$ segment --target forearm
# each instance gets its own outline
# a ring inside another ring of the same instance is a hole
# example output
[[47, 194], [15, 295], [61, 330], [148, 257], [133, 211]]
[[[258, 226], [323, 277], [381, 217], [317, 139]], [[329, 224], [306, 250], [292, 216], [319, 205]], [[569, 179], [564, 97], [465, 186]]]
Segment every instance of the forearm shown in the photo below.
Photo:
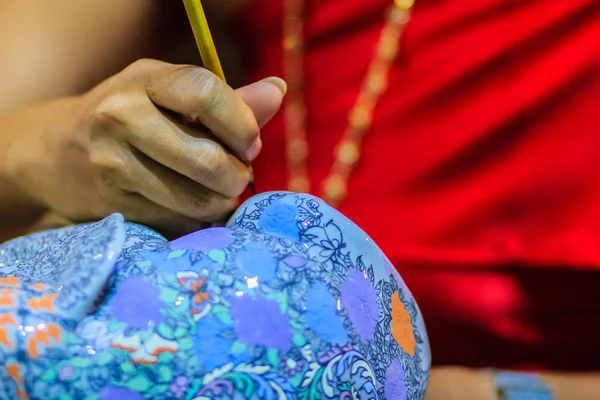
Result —
[[[160, 8], [156, 3], [143, 0], [121, 0], [92, 1], [64, 0], [49, 2], [4, 2], [0, 1], [0, 37], [4, 39], [0, 44], [0, 134], [0, 242], [26, 232], [45, 210], [40, 201], [24, 195], [9, 169], [9, 159], [16, 155], [15, 143], [18, 139], [34, 137], [51, 129], [60, 129], [58, 103], [54, 99], [85, 91], [102, 79], [113, 74], [143, 54], [153, 41], [149, 40], [151, 32], [157, 29]], [[20, 145], [19, 157], [28, 155]], [[31, 138], [28, 144], [36, 146]], [[50, 101], [40, 106], [30, 106]]]
[[597, 400], [600, 396], [600, 372], [592, 372], [588, 373], [544, 373], [540, 374], [541, 378], [546, 382], [553, 392], [556, 400]]
[[157, 20], [160, 8], [157, 2], [142, 0], [107, 0], [101, 1], [55, 0], [51, 2], [25, 1], [12, 1], [4, 2], [0, 1], [0, 81], [0, 115], [35, 104], [64, 96], [83, 92], [142, 56], [152, 43], [151, 33], [162, 28]]
[[38, 155], [52, 152], [52, 140], [41, 142], [38, 138], [48, 138], [56, 136], [57, 132], [66, 132], [72, 128], [68, 126], [69, 116], [75, 101], [71, 98], [65, 98], [45, 103], [0, 116], [0, 242], [25, 233], [48, 211], [41, 199], [25, 194], [20, 184], [24, 174], [35, 174], [40, 168], [44, 168], [44, 159]]
[[[424, 400], [498, 400], [500, 396], [497, 395], [492, 375], [478, 370], [453, 367], [432, 368], [428, 388]], [[600, 373], [561, 373], [548, 372], [538, 374], [553, 392], [555, 400], [597, 400], [600, 392]]]

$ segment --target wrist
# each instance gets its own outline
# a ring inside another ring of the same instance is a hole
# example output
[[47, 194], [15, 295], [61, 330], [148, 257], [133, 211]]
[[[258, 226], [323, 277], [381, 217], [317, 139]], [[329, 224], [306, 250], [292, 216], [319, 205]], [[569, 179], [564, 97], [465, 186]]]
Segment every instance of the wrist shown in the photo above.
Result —
[[52, 159], [60, 156], [56, 149], [64, 144], [70, 136], [74, 136], [74, 127], [73, 118], [76, 113], [77, 101], [71, 97], [57, 99], [14, 112], [2, 117], [0, 121], [0, 132], [4, 132], [0, 138], [0, 177], [12, 190], [13, 195], [25, 204], [36, 204], [41, 207], [44, 202], [40, 200], [38, 184], [42, 183], [37, 177], [53, 173]]
[[0, 218], [2, 225], [0, 232], [0, 241], [24, 233], [48, 210], [43, 199], [42, 188], [52, 170], [49, 166], [53, 150], [50, 143], [59, 134], [63, 135], [70, 134], [69, 130], [73, 107], [75, 103], [70, 97], [45, 103], [25, 109], [18, 110], [0, 117], [0, 186]]

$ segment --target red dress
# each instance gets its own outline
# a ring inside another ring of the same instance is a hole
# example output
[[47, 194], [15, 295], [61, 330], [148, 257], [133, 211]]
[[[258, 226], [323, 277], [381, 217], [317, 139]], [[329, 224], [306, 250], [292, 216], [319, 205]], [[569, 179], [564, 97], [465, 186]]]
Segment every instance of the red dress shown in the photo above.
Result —
[[[349, 181], [349, 196], [339, 209], [367, 231], [396, 265], [419, 302], [427, 322], [435, 364], [564, 369], [600, 369], [600, 141], [600, 0], [418, 0], [402, 43], [402, 55], [392, 69], [389, 88], [376, 109], [373, 126], [363, 144], [361, 162]], [[307, 0], [306, 88], [308, 112], [309, 170], [315, 194], [319, 194], [322, 180], [331, 168], [335, 143], [339, 141], [382, 28], [384, 11], [393, 0]], [[243, 14], [245, 48], [253, 66], [253, 78], [282, 74], [281, 24], [282, 0], [253, 0]], [[281, 114], [263, 131], [264, 151], [254, 165], [259, 191], [286, 188], [285, 138]]]

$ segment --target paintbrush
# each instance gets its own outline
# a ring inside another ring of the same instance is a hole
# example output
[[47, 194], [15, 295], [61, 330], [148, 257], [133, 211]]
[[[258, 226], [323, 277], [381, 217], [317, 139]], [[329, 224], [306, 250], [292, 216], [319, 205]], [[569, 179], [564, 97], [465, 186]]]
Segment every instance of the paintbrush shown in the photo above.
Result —
[[[216, 75], [226, 83], [226, 80], [214, 43], [202, 5], [200, 0], [183, 0], [186, 11], [193, 33], [204, 67]], [[242, 160], [248, 168], [250, 175], [249, 186], [253, 194], [256, 194], [253, 171], [250, 161]]]

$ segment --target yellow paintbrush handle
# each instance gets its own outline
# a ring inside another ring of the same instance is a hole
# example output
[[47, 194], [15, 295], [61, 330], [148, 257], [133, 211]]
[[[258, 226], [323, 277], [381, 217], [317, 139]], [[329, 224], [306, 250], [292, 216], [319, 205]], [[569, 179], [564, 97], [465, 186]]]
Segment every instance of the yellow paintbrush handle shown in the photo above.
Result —
[[226, 81], [224, 74], [214, 43], [202, 5], [200, 0], [183, 0], [184, 5], [190, 22], [197, 46], [199, 50], [205, 68], [212, 72], [224, 81]]
[[[214, 43], [202, 5], [200, 0], [183, 0], [186, 11], [195, 39], [198, 48], [205, 68], [212, 72], [225, 82], [226, 82], [224, 74]], [[250, 162], [246, 161], [250, 174], [250, 180], [249, 185], [253, 194], [256, 194], [252, 169]]]

